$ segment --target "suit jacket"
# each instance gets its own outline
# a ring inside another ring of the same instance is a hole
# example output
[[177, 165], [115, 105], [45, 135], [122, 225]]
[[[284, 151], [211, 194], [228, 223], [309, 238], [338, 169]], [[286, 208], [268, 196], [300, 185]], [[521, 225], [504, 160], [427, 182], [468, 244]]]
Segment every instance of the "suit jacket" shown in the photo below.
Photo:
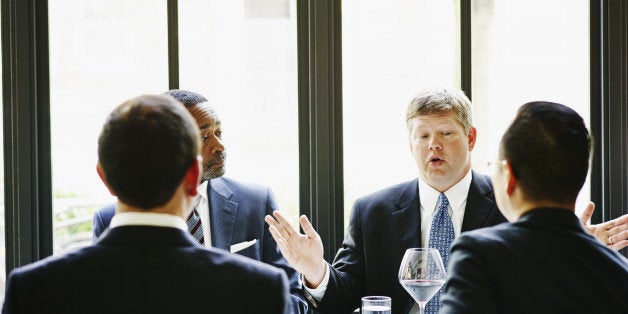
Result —
[[[272, 237], [264, 220], [264, 215], [270, 215], [277, 207], [275, 197], [269, 188], [256, 185], [243, 183], [223, 177], [210, 180], [207, 193], [210, 204], [210, 223], [212, 246], [218, 248], [229, 251], [232, 244], [259, 239], [255, 244], [235, 253], [269, 264], [284, 270], [289, 279], [293, 313], [307, 313], [307, 304], [303, 297], [301, 288], [296, 271], [290, 266], [278, 250], [276, 243]], [[109, 224], [115, 212], [115, 208], [112, 204], [97, 211], [93, 218], [93, 229], [94, 237], [97, 238]]]
[[[188, 233], [176, 228], [148, 226], [120, 226], [105, 232], [95, 244], [63, 255], [50, 257], [35, 263], [13, 270], [8, 279], [3, 313], [219, 313], [251, 313], [262, 309], [269, 313], [289, 313], [288, 283], [284, 272], [268, 265], [219, 250], [202, 248]], [[243, 291], [256, 291], [248, 294], [243, 297]]]
[[466, 233], [454, 242], [450, 258], [448, 281], [441, 298], [444, 304], [441, 313], [628, 313], [628, 261], [621, 255], [606, 247], [586, 232], [573, 212], [565, 209], [542, 208], [530, 211], [515, 222]]
[[[407, 313], [415, 302], [398, 282], [398, 272], [401, 261], [406, 249], [421, 246], [419, 199], [417, 178], [376, 192], [355, 201], [352, 211], [347, 234], [330, 270], [330, 277], [327, 289], [323, 298], [319, 304], [310, 301], [322, 313], [348, 313], [359, 307], [362, 296], [373, 295], [384, 295], [392, 298], [392, 313]], [[462, 227], [463, 231], [494, 225], [506, 221], [495, 204], [492, 186], [489, 177], [473, 172]]]

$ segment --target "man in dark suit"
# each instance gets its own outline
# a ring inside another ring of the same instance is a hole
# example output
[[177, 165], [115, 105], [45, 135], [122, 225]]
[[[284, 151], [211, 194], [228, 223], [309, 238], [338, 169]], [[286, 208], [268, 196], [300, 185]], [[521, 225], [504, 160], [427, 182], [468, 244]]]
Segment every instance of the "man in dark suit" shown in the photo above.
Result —
[[576, 198], [586, 179], [590, 154], [591, 138], [583, 120], [575, 111], [561, 104], [545, 102], [531, 102], [520, 107], [515, 119], [503, 136], [500, 144], [499, 157], [493, 177], [496, 200], [502, 213], [511, 222], [463, 234], [452, 246], [448, 277], [444, 294], [442, 313], [628, 313], [628, 260], [587, 233], [574, 213]]
[[[165, 93], [182, 103], [194, 118], [199, 129], [202, 142], [201, 154], [203, 158], [203, 165], [199, 189], [199, 197], [195, 206], [195, 212], [199, 215], [201, 233], [198, 237], [201, 243], [208, 247], [218, 248], [242, 255], [282, 269], [286, 272], [290, 283], [292, 307], [292, 313], [307, 313], [307, 304], [303, 297], [297, 275], [294, 269], [290, 267], [277, 248], [276, 242], [272, 238], [264, 221], [264, 216], [278, 209], [274, 195], [269, 188], [241, 182], [224, 177], [226, 153], [222, 140], [221, 120], [203, 95], [184, 90], [171, 90]], [[93, 218], [93, 231], [95, 240], [106, 229], [115, 213], [115, 206], [109, 205], [96, 212]]]
[[199, 147], [199, 132], [192, 117], [173, 97], [147, 95], [132, 99], [118, 106], [109, 116], [99, 136], [97, 172], [112, 194], [118, 197], [117, 214], [112, 220], [109, 228], [95, 244], [64, 255], [50, 257], [36, 263], [16, 269], [9, 275], [3, 313], [201, 313], [209, 311], [213, 313], [250, 313], [262, 309], [270, 313], [288, 313], [289, 307], [288, 283], [285, 273], [281, 270], [253, 260], [200, 246], [188, 232], [184, 219], [189, 216], [197, 191], [200, 170]]
[[[392, 297], [392, 313], [406, 313], [419, 310], [412, 298], [400, 285], [397, 276], [402, 257], [406, 249], [416, 247], [436, 247], [446, 260], [451, 240], [461, 232], [494, 225], [506, 221], [495, 204], [490, 178], [471, 170], [471, 155], [476, 139], [476, 130], [472, 125], [470, 102], [463, 92], [456, 90], [437, 89], [420, 92], [410, 103], [406, 116], [410, 148], [419, 171], [419, 178], [393, 186], [356, 200], [352, 210], [348, 231], [341, 248], [330, 266], [323, 259], [323, 248], [319, 237], [305, 216], [299, 219], [305, 235], [300, 234], [278, 213], [274, 214], [276, 219], [266, 217], [274, 238], [278, 241], [280, 249], [290, 264], [303, 275], [308, 301], [322, 313], [344, 313], [351, 312], [360, 305], [361, 297], [369, 295], [384, 295]], [[440, 304], [437, 296], [432, 302], [431, 311], [438, 311]]]

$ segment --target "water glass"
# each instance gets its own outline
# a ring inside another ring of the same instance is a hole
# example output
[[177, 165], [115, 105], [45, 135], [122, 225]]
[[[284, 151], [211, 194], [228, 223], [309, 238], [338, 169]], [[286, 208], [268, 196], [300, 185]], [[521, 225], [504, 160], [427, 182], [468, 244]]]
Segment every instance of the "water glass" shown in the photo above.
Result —
[[391, 314], [391, 298], [386, 296], [366, 296], [361, 299], [362, 300], [361, 311], [362, 314]]

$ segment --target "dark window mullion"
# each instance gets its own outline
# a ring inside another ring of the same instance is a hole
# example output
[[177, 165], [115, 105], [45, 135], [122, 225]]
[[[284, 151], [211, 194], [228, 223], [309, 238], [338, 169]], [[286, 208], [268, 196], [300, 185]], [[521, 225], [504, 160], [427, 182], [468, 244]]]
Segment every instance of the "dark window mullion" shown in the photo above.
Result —
[[179, 89], [179, 47], [178, 24], [178, 0], [167, 0], [167, 22], [168, 44], [168, 61], [169, 83], [169, 89]]
[[344, 200], [343, 191], [342, 118], [341, 67], [341, 38], [340, 1], [328, 0], [297, 1], [297, 14], [299, 101], [300, 207], [301, 214], [305, 214], [310, 218], [321, 237], [325, 250], [324, 254], [327, 260], [332, 260], [341, 243], [344, 232], [343, 225]]
[[6, 269], [8, 273], [14, 268], [40, 259], [52, 254], [52, 200], [51, 167], [48, 32], [48, 14], [47, 1], [38, 1], [8, 0], [2, 2], [3, 108], [4, 133], [5, 203]]

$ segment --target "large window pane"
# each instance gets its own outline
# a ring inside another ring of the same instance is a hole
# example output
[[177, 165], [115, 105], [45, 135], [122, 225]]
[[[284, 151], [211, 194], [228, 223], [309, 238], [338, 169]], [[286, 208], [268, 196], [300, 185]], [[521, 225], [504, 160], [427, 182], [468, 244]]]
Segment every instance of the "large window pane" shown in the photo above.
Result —
[[345, 227], [353, 202], [359, 197], [384, 187], [417, 177], [418, 171], [411, 156], [405, 122], [405, 111], [411, 99], [420, 89], [443, 86], [459, 88], [459, 24], [456, 1], [432, 0], [403, 0], [387, 1], [365, 0], [365, 1], [342, 1], [343, 59], [343, 91]]
[[[590, 95], [589, 88], [589, 0], [557, 0], [553, 1], [535, 0], [502, 1], [492, 0], [473, 1], [472, 22], [472, 53], [474, 122], [478, 130], [478, 138], [473, 158], [475, 169], [484, 170], [487, 162], [496, 159], [498, 146], [501, 136], [514, 117], [519, 106], [529, 101], [544, 100], [558, 102], [571, 107], [583, 116], [588, 124], [589, 118]], [[590, 197], [590, 190], [588, 180], [579, 197], [577, 210], [581, 210]]]
[[101, 126], [109, 112], [117, 105], [130, 98], [147, 93], [162, 93], [168, 89], [167, 53], [166, 1], [141, 0], [127, 1], [116, 1], [50, 0], [49, 4], [50, 34], [50, 73], [52, 160], [54, 199], [54, 252], [59, 253], [91, 242], [91, 221], [93, 212], [105, 204], [114, 201], [96, 174], [97, 152], [97, 139]]
[[296, 29], [295, 0], [245, 0], [241, 1], [223, 0], [179, 0], [180, 77], [180, 88], [197, 92], [207, 97], [216, 110], [222, 121], [223, 137], [227, 155], [226, 176], [242, 181], [256, 183], [271, 187], [275, 193], [281, 209], [294, 218], [298, 215], [299, 196], [298, 173], [298, 129]]

